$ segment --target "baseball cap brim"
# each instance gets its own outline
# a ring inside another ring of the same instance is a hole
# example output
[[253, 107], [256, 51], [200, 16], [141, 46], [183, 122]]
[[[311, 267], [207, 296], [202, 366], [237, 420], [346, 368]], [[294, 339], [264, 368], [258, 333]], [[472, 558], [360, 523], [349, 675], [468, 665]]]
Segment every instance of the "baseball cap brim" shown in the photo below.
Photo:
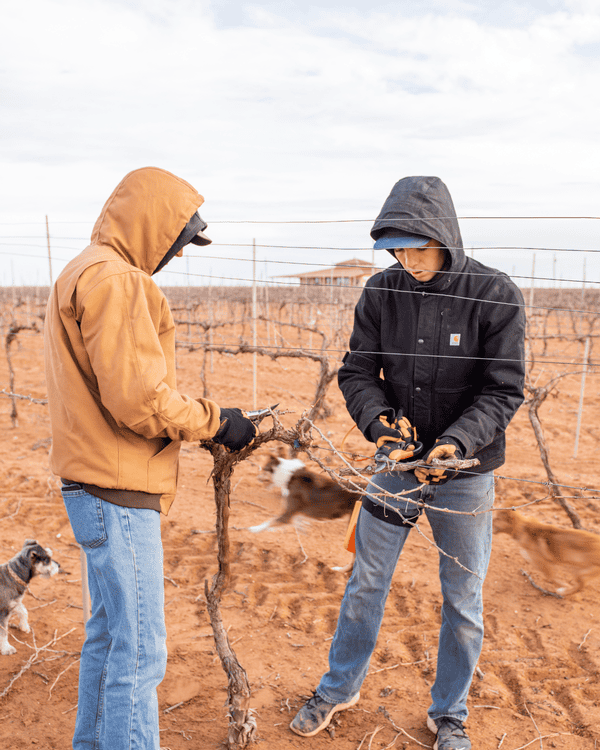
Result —
[[212, 240], [201, 230], [194, 235], [190, 241], [191, 244], [202, 246], [208, 245], [212, 243]]
[[374, 245], [374, 249], [386, 249], [405, 248], [420, 247], [426, 245], [430, 240], [430, 238], [417, 235], [408, 235], [404, 234], [404, 235], [382, 237], [375, 241]]

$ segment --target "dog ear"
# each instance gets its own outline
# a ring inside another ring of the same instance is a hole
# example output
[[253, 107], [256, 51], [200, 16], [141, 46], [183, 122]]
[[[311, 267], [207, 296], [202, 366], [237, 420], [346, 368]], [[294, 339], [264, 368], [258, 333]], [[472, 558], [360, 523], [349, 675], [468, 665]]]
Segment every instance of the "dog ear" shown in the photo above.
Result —
[[288, 454], [287, 450], [285, 446], [281, 444], [281, 445], [278, 446], [275, 456], [281, 458], [285, 458]]
[[33, 539], [26, 539], [23, 545], [23, 547], [29, 547], [37, 545], [37, 541]]

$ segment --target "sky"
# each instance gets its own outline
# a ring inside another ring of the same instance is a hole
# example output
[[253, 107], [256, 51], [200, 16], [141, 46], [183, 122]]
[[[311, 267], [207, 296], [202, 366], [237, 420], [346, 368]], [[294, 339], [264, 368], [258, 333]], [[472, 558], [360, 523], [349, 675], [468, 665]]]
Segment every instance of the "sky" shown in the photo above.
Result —
[[[34, 0], [3, 5], [0, 39], [0, 285], [49, 284], [45, 216], [50, 230], [53, 278], [85, 246], [103, 203], [126, 173], [141, 166], [160, 166], [191, 182], [207, 200], [201, 210], [214, 244], [207, 248], [193, 247], [184, 259], [176, 259], [155, 278], [161, 285], [239, 283], [252, 278], [253, 240], [256, 245], [256, 275], [262, 282], [356, 257], [386, 266], [392, 261], [386, 251], [373, 252], [368, 230], [395, 181], [407, 175], [437, 175], [447, 184], [454, 199], [467, 251], [483, 262], [517, 276], [537, 276], [536, 286], [600, 281], [599, 158], [600, 104], [600, 4], [595, 0], [477, 0], [335, 1], [151, 0]], [[525, 288], [530, 280], [515, 278]]]

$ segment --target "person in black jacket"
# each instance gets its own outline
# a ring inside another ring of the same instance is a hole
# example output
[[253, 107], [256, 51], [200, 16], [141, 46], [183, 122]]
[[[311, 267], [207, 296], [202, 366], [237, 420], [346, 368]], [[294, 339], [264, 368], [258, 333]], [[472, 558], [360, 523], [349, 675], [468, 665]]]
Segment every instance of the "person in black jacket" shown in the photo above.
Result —
[[[366, 493], [356, 529], [356, 560], [344, 597], [329, 657], [329, 667], [311, 699], [303, 706], [289, 726], [299, 735], [312, 736], [328, 725], [335, 713], [356, 704], [377, 638], [393, 573], [408, 533], [425, 509], [439, 552], [439, 571], [443, 601], [436, 676], [426, 724], [436, 735], [435, 750], [468, 750], [472, 747], [464, 729], [467, 696], [483, 641], [482, 589], [491, 551], [491, 513], [494, 497], [493, 471], [505, 462], [505, 429], [523, 400], [525, 309], [520, 291], [504, 273], [466, 257], [452, 199], [446, 186], [438, 177], [406, 177], [394, 186], [370, 232], [377, 248], [385, 248], [399, 261], [369, 280], [356, 307], [350, 349], [339, 372], [339, 383], [350, 415], [367, 439], [381, 446], [389, 441], [395, 445], [397, 458], [412, 456], [418, 439], [423, 445], [421, 466], [413, 471], [390, 471], [374, 475]], [[475, 458], [480, 462], [474, 468], [460, 472], [432, 465], [432, 459]]]

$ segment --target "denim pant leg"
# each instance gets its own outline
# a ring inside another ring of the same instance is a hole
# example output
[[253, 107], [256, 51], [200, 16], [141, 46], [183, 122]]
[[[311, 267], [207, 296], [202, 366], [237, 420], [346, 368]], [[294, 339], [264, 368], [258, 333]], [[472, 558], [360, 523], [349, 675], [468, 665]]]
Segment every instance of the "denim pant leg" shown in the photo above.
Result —
[[[491, 552], [492, 536], [492, 520], [490, 512], [481, 512], [474, 516], [444, 513], [427, 508], [427, 515], [436, 543], [448, 556], [440, 554], [439, 572], [443, 598], [441, 627], [439, 640], [436, 678], [431, 690], [432, 704], [427, 712], [433, 718], [449, 716], [465, 721], [468, 714], [466, 702], [473, 675], [483, 644], [483, 606], [482, 591]], [[494, 503], [494, 478], [491, 472], [448, 482], [440, 487], [430, 486], [422, 498], [426, 503], [437, 507], [463, 511], [487, 511]], [[458, 559], [463, 568], [449, 557]]]
[[[322, 677], [316, 692], [329, 703], [346, 702], [358, 692], [366, 675], [372, 653], [375, 647], [393, 574], [399, 557], [411, 527], [394, 526], [374, 517], [368, 512], [361, 508], [356, 529], [356, 557], [351, 575], [342, 601], [336, 630], [329, 653], [329, 671]], [[383, 486], [390, 492], [398, 492], [414, 485], [395, 474], [386, 474], [377, 478], [378, 485]], [[375, 493], [378, 489], [371, 484], [367, 490], [367, 494]], [[397, 501], [396, 505], [405, 508], [406, 502]]]
[[153, 510], [121, 507], [99, 499], [81, 490], [62, 492], [75, 536], [86, 552], [93, 613], [86, 627], [86, 637], [80, 665], [80, 695], [73, 746], [77, 750], [159, 750], [157, 685], [163, 680], [166, 667], [166, 633], [164, 621], [164, 603], [162, 546], [160, 536], [160, 514]]
[[86, 625], [86, 639], [82, 647], [80, 663], [77, 717], [72, 747], [88, 750], [99, 748], [104, 708], [104, 692], [108, 657], [111, 641], [108, 629], [108, 621], [96, 576], [88, 565], [88, 582], [91, 604], [91, 613]]

